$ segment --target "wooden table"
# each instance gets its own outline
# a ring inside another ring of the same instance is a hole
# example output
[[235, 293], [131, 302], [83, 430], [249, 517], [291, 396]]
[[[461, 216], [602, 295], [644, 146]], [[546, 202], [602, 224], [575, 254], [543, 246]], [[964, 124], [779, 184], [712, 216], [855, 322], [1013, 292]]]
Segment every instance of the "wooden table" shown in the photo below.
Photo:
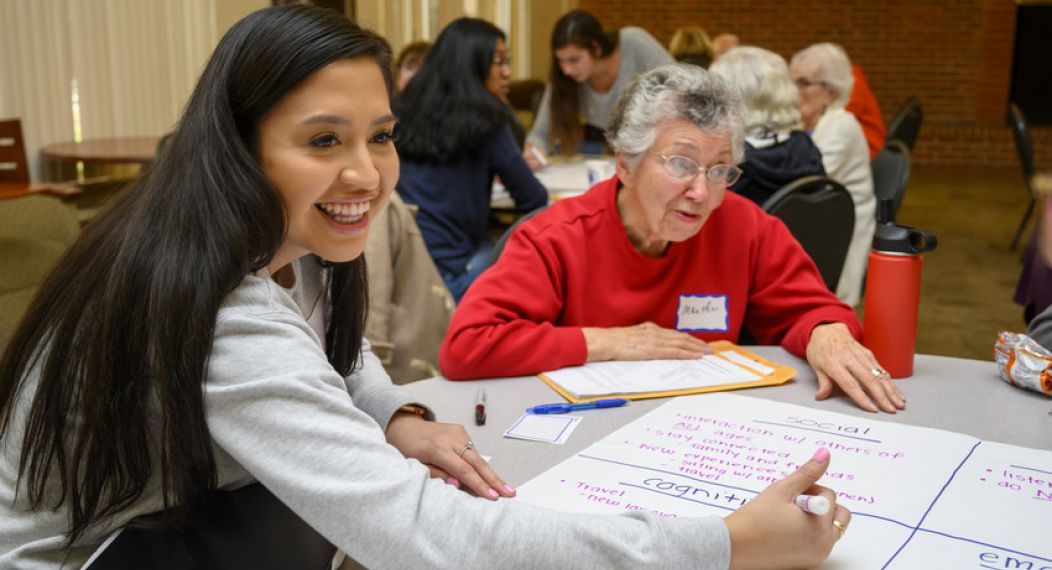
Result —
[[53, 143], [41, 149], [42, 156], [46, 159], [62, 162], [78, 162], [101, 164], [146, 164], [153, 161], [159, 137], [151, 136], [125, 137], [103, 138], [86, 140], [79, 143], [73, 142]]
[[45, 184], [0, 183], [0, 199], [8, 199], [21, 197], [36, 194], [47, 194], [60, 197], [74, 195], [82, 191], [74, 185], [57, 183]]

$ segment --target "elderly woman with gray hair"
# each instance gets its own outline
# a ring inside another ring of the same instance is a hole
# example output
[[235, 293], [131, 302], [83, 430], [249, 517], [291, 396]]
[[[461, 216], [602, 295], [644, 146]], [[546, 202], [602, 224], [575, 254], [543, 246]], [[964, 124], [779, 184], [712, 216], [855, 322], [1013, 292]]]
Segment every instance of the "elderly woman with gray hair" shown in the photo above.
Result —
[[585, 195], [560, 201], [525, 223], [511, 236], [499, 260], [474, 284], [454, 314], [439, 356], [442, 372], [451, 380], [532, 374], [591, 361], [696, 358], [712, 351], [706, 341], [737, 340], [744, 327], [762, 344], [777, 344], [808, 360], [818, 376], [818, 400], [829, 396], [837, 384], [864, 410], [893, 412], [905, 407], [905, 399], [869, 351], [856, 341], [862, 331], [855, 313], [826, 289], [814, 264], [782, 223], [749, 201], [725, 190], [737, 180], [743, 151], [742, 106], [736, 90], [722, 77], [691, 65], [677, 64], [660, 67], [638, 76], [627, 89], [606, 135], [616, 157], [616, 176], [595, 185]]
[[803, 132], [800, 112], [798, 108], [799, 94], [789, 74], [788, 65], [780, 55], [761, 48], [746, 46], [732, 49], [711, 65], [711, 71], [727, 79], [738, 88], [744, 106], [745, 160], [740, 166], [743, 176], [729, 189], [761, 205], [783, 186], [801, 177], [825, 173], [820, 152], [807, 134]]
[[790, 73], [800, 92], [800, 110], [804, 125], [822, 154], [824, 167], [828, 175], [845, 186], [855, 202], [855, 226], [844, 267], [836, 292], [839, 298], [852, 305], [858, 303], [875, 225], [875, 200], [868, 146], [861, 126], [855, 117], [844, 108], [851, 96], [854, 82], [850, 61], [842, 47], [831, 43], [819, 43], [808, 47], [794, 55], [790, 64]]

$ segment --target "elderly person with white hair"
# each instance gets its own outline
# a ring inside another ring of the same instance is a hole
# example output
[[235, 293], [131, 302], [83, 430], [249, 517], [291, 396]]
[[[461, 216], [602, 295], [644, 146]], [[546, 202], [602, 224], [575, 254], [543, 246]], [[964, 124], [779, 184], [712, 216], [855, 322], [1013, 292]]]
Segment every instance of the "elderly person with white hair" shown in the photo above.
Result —
[[819, 43], [808, 47], [794, 55], [790, 64], [790, 73], [799, 90], [801, 115], [805, 128], [811, 132], [812, 139], [821, 152], [825, 169], [828, 175], [845, 186], [852, 196], [855, 206], [855, 227], [837, 290], [837, 297], [852, 305], [858, 304], [875, 226], [875, 200], [868, 146], [861, 126], [855, 117], [844, 108], [851, 96], [854, 82], [850, 61], [842, 47], [831, 43]]
[[801, 177], [825, 173], [820, 152], [807, 134], [801, 130], [802, 124], [798, 107], [799, 93], [790, 76], [788, 65], [780, 55], [762, 48], [747, 46], [732, 49], [711, 65], [710, 70], [727, 79], [738, 88], [744, 106], [745, 160], [740, 166], [742, 174], [731, 190], [761, 205], [783, 186]]
[[585, 195], [560, 201], [521, 225], [509, 240], [499, 260], [473, 285], [454, 314], [440, 353], [440, 369], [450, 379], [463, 379], [532, 374], [595, 360], [695, 359], [712, 351], [706, 341], [737, 340], [744, 327], [762, 344], [778, 344], [809, 361], [818, 378], [818, 400], [829, 396], [837, 384], [864, 410], [893, 412], [906, 406], [903, 396], [869, 351], [859, 344], [860, 325], [854, 311], [827, 291], [815, 266], [783, 224], [746, 199], [725, 190], [737, 180], [743, 150], [742, 109], [738, 93], [724, 78], [693, 65], [677, 64], [658, 67], [637, 77], [626, 91], [606, 134], [616, 157], [616, 176], [595, 185]]

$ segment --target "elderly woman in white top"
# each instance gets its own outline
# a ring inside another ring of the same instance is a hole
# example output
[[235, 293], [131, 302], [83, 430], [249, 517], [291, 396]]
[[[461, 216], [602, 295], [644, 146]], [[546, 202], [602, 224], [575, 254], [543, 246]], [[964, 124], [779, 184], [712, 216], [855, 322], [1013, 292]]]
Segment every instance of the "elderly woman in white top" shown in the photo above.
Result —
[[836, 293], [841, 300], [853, 305], [858, 303], [875, 225], [875, 198], [867, 142], [858, 120], [844, 107], [850, 98], [854, 82], [847, 54], [839, 45], [819, 42], [795, 54], [790, 62], [790, 72], [800, 92], [800, 111], [805, 128], [810, 131], [813, 141], [821, 152], [826, 173], [847, 188], [855, 202], [855, 228]]

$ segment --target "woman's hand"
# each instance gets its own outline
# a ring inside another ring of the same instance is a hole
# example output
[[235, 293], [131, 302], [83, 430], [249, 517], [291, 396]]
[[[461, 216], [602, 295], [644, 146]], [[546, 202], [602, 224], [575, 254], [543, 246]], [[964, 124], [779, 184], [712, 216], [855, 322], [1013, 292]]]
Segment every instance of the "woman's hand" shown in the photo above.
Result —
[[635, 326], [606, 328], [586, 327], [582, 329], [586, 341], [587, 361], [667, 359], [695, 359], [715, 352], [707, 343], [689, 334], [670, 329], [663, 328], [651, 322], [646, 322]]
[[541, 170], [546, 166], [547, 158], [543, 150], [527, 140], [522, 155], [523, 158], [532, 171], [536, 172]]
[[428, 467], [432, 476], [457, 487], [463, 483], [480, 497], [495, 500], [500, 496], [510, 497], [515, 495], [515, 488], [501, 480], [473, 446], [465, 447], [471, 439], [462, 425], [426, 421], [413, 414], [396, 413], [389, 422], [386, 432], [387, 441], [409, 458], [415, 458]]
[[883, 411], [894, 414], [897, 409], [905, 409], [906, 398], [877, 361], [871, 351], [860, 344], [853, 338], [845, 325], [841, 323], [830, 323], [817, 326], [813, 329], [806, 351], [806, 357], [816, 374], [818, 381], [817, 400], [827, 399], [832, 393], [833, 383], [837, 385], [861, 408], [871, 412]]
[[[812, 568], [826, 559], [841, 533], [834, 521], [846, 529], [852, 514], [844, 507], [836, 505], [836, 496], [832, 490], [815, 484], [828, 468], [829, 452], [821, 447], [812, 459], [791, 475], [774, 483], [735, 512], [725, 518], [731, 541], [731, 568]], [[833, 508], [825, 515], [808, 514], [794, 503], [796, 497], [803, 493], [825, 497]]]

